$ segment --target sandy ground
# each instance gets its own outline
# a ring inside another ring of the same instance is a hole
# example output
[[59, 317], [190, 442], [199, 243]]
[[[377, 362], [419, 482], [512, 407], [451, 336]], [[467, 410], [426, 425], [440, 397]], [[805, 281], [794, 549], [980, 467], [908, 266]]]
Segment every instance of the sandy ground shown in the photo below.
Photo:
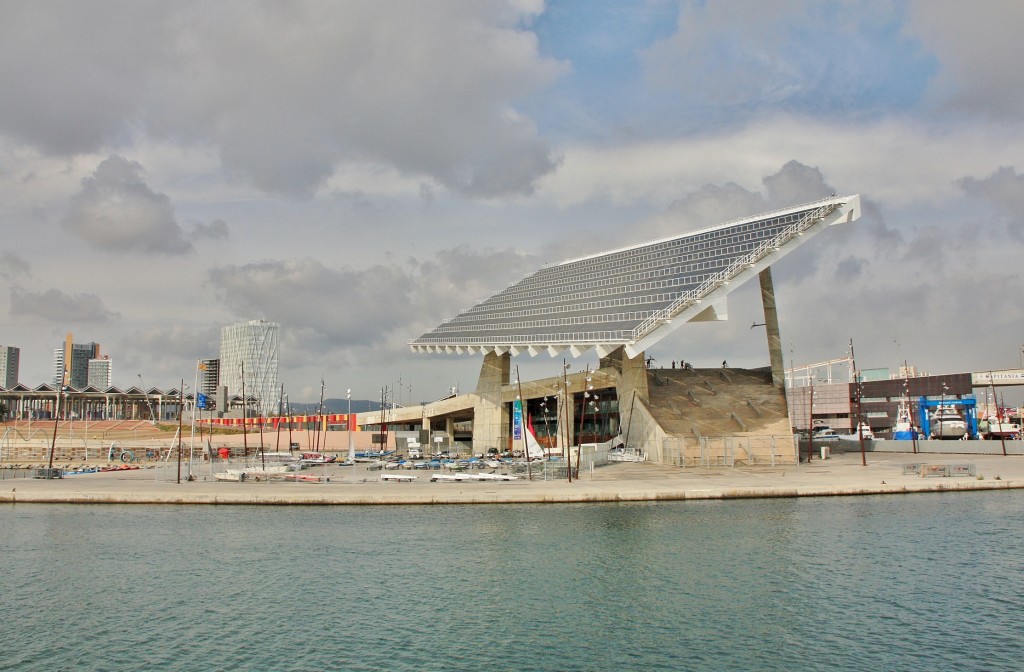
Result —
[[[310, 468], [302, 474], [321, 477], [321, 482], [276, 482], [272, 481], [220, 482], [212, 478], [208, 464], [195, 469], [196, 480], [177, 482], [177, 466], [69, 476], [62, 479], [4, 478], [0, 481], [0, 503], [84, 503], [338, 505], [597, 502], [812, 496], [836, 496], [1024, 488], [1024, 456], [869, 454], [867, 467], [862, 465], [859, 453], [849, 453], [805, 464], [770, 467], [677, 468], [648, 464], [618, 463], [601, 467], [571, 482], [521, 479], [507, 482], [430, 482], [430, 471], [404, 471], [400, 473], [418, 476], [415, 482], [380, 482], [380, 471], [369, 471], [364, 467], [327, 466]], [[976, 475], [960, 477], [926, 477], [904, 474], [904, 464], [971, 465]]]

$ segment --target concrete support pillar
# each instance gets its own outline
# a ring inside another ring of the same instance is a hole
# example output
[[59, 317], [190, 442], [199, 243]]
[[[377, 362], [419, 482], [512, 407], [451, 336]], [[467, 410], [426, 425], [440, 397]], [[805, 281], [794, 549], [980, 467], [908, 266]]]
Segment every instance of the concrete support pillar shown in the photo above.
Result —
[[624, 349], [620, 347], [611, 353], [601, 363], [602, 368], [608, 366], [616, 370], [619, 375], [616, 387], [620, 414], [619, 432], [624, 436], [630, 426], [630, 416], [634, 403], [634, 396], [641, 397], [645, 402], [649, 397], [648, 377], [645, 361], [645, 353], [641, 352], [635, 358], [630, 358], [625, 354]]
[[449, 450], [453, 446], [454, 440], [454, 425], [455, 423], [453, 417], [447, 417], [445, 420], [445, 429], [447, 436], [447, 447]]
[[509, 384], [511, 355], [507, 353], [499, 355], [489, 351], [484, 357], [479, 379], [475, 393], [477, 399], [474, 406], [473, 441], [472, 449], [474, 453], [486, 453], [489, 448], [495, 448], [503, 452], [507, 446], [508, 411], [502, 401], [502, 387]]
[[430, 417], [426, 414], [424, 409], [424, 414], [422, 418], [421, 430], [420, 432], [419, 441], [423, 447], [423, 450], [428, 453], [433, 450], [433, 446], [431, 434], [432, 422]]
[[785, 383], [784, 363], [772, 276], [770, 267], [766, 267], [759, 275], [767, 338], [773, 382], [777, 387], [784, 387]]

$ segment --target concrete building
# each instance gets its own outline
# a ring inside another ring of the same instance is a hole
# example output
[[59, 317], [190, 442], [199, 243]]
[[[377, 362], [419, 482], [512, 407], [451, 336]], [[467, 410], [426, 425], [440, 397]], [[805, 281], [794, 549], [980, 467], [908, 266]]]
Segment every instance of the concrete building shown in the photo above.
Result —
[[53, 362], [51, 384], [56, 387], [62, 385], [65, 379], [65, 364], [64, 347], [62, 346], [53, 350]]
[[0, 386], [9, 389], [15, 387], [19, 381], [20, 349], [13, 346], [6, 346], [0, 345]]
[[199, 372], [198, 391], [206, 396], [211, 398], [215, 395], [220, 384], [220, 359], [203, 359], [199, 365]]
[[278, 376], [279, 324], [261, 320], [255, 320], [222, 327], [221, 338], [219, 377], [220, 384], [227, 387], [227, 394], [239, 395], [256, 400], [248, 412], [266, 415], [277, 411], [279, 401]]
[[80, 389], [88, 386], [89, 372], [89, 360], [100, 359], [100, 345], [94, 342], [83, 344], [73, 343], [73, 334], [69, 332], [62, 347], [54, 349], [54, 375], [52, 381], [54, 385], [68, 385]]
[[108, 355], [98, 359], [92, 359], [88, 360], [88, 371], [87, 382], [88, 386], [101, 390], [105, 390], [112, 386], [112, 363]]

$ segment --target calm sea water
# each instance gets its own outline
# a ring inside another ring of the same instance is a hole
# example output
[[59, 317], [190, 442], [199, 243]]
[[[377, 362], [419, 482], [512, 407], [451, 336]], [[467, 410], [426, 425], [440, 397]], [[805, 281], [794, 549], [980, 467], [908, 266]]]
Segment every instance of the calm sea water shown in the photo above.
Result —
[[825, 498], [653, 504], [402, 507], [277, 507], [13, 505], [0, 508], [1, 669], [44, 670], [1021, 670], [1024, 661], [1024, 492], [986, 492], [852, 498]]

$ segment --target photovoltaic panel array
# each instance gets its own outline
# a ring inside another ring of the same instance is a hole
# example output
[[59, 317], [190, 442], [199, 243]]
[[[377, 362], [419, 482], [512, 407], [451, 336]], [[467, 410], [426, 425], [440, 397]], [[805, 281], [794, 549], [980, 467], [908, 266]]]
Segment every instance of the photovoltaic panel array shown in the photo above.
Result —
[[687, 310], [692, 320], [699, 312], [698, 308], [719, 293], [723, 296], [773, 259], [799, 244], [804, 235], [816, 228], [859, 215], [859, 196], [829, 199], [722, 224], [673, 237], [580, 258], [545, 267], [409, 343], [414, 351], [428, 352], [529, 351], [532, 355], [545, 348], [553, 354], [564, 349], [598, 347], [605, 351], [619, 345], [632, 345]]

